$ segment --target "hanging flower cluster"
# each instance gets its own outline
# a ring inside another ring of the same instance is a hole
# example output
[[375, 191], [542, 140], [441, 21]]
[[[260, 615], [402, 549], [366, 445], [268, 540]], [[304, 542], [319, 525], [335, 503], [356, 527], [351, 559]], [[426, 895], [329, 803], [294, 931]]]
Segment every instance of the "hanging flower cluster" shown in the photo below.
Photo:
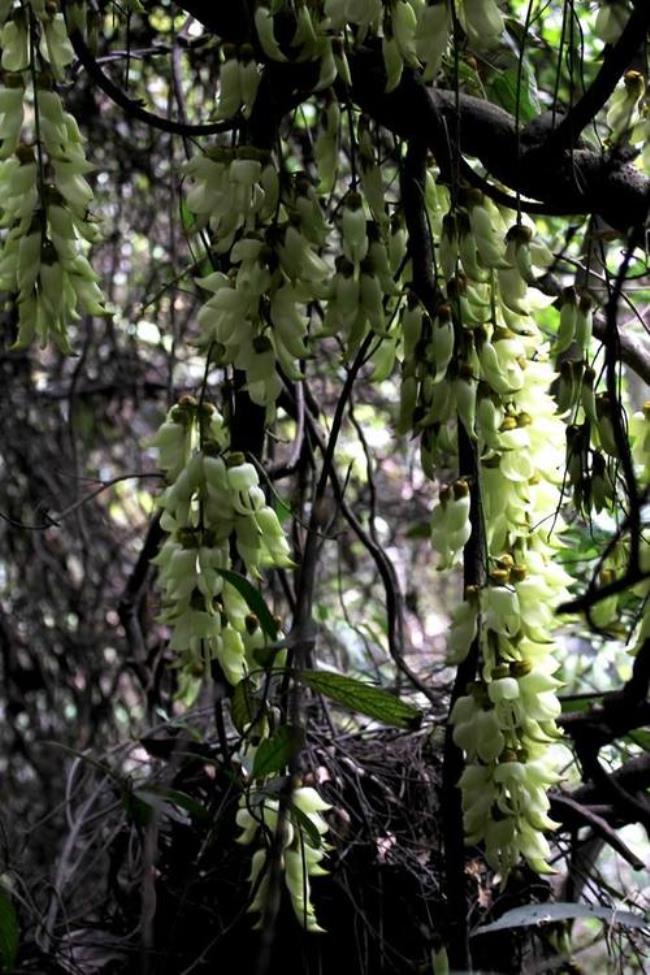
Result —
[[[289, 3], [268, 3], [264, 0], [257, 5], [254, 18], [258, 41], [266, 57], [275, 62], [312, 62], [317, 65], [313, 90], [319, 91], [332, 85], [337, 77], [348, 86], [351, 82], [346, 50], [364, 43], [369, 36], [380, 38], [386, 78], [386, 91], [390, 92], [399, 85], [405, 66], [422, 70], [425, 81], [432, 81], [438, 72], [449, 42], [452, 24], [451, 6], [448, 0], [331, 0], [316, 4], [296, 3], [293, 13], [295, 25], [291, 38], [281, 45], [276, 34], [275, 14], [291, 10]], [[495, 0], [461, 0], [457, 5], [458, 17], [471, 48], [485, 50], [497, 45], [504, 29], [504, 20]], [[243, 99], [232, 96], [227, 103], [235, 111], [243, 104]]]
[[[629, 426], [629, 431], [632, 447], [632, 455], [636, 466], [639, 483], [647, 491], [650, 487], [650, 399], [644, 403], [642, 409], [632, 415]], [[637, 586], [637, 593], [643, 600], [641, 618], [637, 628], [632, 653], [637, 654], [650, 636], [650, 584], [646, 581]], [[642, 570], [646, 572], [650, 571], [650, 546], [642, 535], [640, 547], [640, 558]]]
[[639, 111], [645, 91], [645, 82], [642, 73], [636, 70], [628, 70], [624, 76], [622, 84], [617, 87], [610, 100], [606, 120], [610, 129], [609, 142], [613, 144], [619, 141], [632, 130], [639, 120]]
[[552, 351], [560, 357], [556, 396], [560, 412], [570, 420], [566, 430], [566, 472], [568, 483], [573, 487], [573, 498], [576, 508], [584, 512], [610, 510], [615, 502], [616, 466], [619, 460], [619, 449], [614, 432], [613, 419], [617, 405], [611, 403], [607, 391], [596, 392], [596, 371], [589, 363], [593, 321], [593, 302], [587, 293], [578, 297], [574, 288], [568, 287], [560, 296], [560, 322], [556, 341]]
[[255, 468], [239, 453], [228, 450], [228, 435], [221, 416], [210, 404], [198, 404], [188, 396], [172, 408], [151, 444], [159, 449], [159, 465], [165, 472], [169, 485], [159, 501], [163, 512], [160, 525], [169, 534], [158, 555], [152, 561], [157, 565], [163, 593], [163, 607], [160, 618], [172, 631], [170, 647], [177, 652], [181, 679], [181, 696], [189, 704], [199, 690], [201, 678], [209, 674], [211, 660], [217, 660], [230, 684], [237, 684], [252, 669], [257, 669], [252, 653], [258, 648], [260, 633], [246, 602], [233, 585], [226, 581], [220, 571], [232, 567], [230, 540], [234, 537], [236, 551], [250, 575], [259, 576], [262, 568], [292, 566], [289, 547], [275, 512], [267, 503]]
[[250, 44], [244, 44], [237, 48], [233, 45], [223, 45], [222, 50], [224, 58], [219, 75], [220, 87], [217, 113], [220, 118], [229, 118], [241, 111], [244, 118], [249, 118], [254, 105], [260, 78], [253, 48]]
[[[254, 466], [242, 455], [229, 449], [229, 436], [222, 417], [212, 406], [185, 396], [170, 412], [152, 442], [159, 452], [159, 464], [169, 483], [160, 500], [162, 510], [161, 525], [168, 537], [153, 562], [158, 568], [164, 603], [159, 619], [172, 629], [170, 646], [176, 653], [180, 677], [179, 698], [191, 705], [215, 660], [232, 686], [247, 680], [255, 689], [264, 675], [256, 654], [267, 645], [261, 626], [237, 587], [226, 576], [233, 567], [233, 547], [250, 576], [259, 577], [261, 569], [292, 567], [289, 547], [276, 514], [267, 503]], [[294, 910], [300, 922], [310, 931], [320, 930], [310, 896], [309, 878], [326, 873], [321, 863], [328, 849], [322, 839], [328, 828], [320, 813], [329, 808], [312, 787], [294, 789], [282, 839], [281, 864]], [[241, 843], [264, 842], [253, 856], [250, 880], [254, 896], [249, 910], [262, 913], [269, 892], [270, 874], [263, 872], [278, 823], [278, 799], [270, 798], [258, 782], [243, 793], [236, 823], [242, 828]], [[259, 744], [271, 736], [272, 726], [264, 706], [243, 731], [242, 768], [249, 771]], [[284, 666], [285, 650], [273, 654], [275, 669]]]
[[[89, 210], [94, 195], [85, 177], [92, 168], [85, 159], [82, 136], [73, 117], [65, 111], [55, 83], [62, 81], [73, 54], [63, 17], [55, 3], [32, 0], [28, 6], [6, 3], [1, 7], [0, 154], [0, 289], [17, 295], [18, 333], [15, 348], [26, 348], [36, 337], [43, 345], [51, 340], [62, 352], [71, 352], [67, 333], [69, 325], [80, 318], [80, 312], [96, 315], [107, 315], [98, 280], [87, 259], [86, 250], [100, 235]], [[33, 130], [25, 132], [25, 107], [29, 105], [33, 113]]]
[[[215, 235], [215, 254], [228, 254], [230, 269], [212, 273], [199, 282], [211, 294], [200, 313], [202, 343], [216, 364], [231, 364], [246, 373], [248, 394], [272, 416], [282, 385], [281, 374], [293, 381], [302, 378], [302, 363], [309, 355], [306, 308], [313, 301], [327, 302], [322, 334], [343, 335], [349, 353], [357, 349], [370, 328], [384, 339], [376, 354], [374, 379], [389, 375], [397, 349], [400, 331], [393, 320], [396, 273], [405, 259], [405, 233], [399, 217], [390, 222], [385, 206], [382, 176], [368, 122], [361, 117], [354, 137], [358, 147], [359, 173], [340, 207], [338, 225], [341, 247], [333, 270], [321, 255], [329, 230], [318, 194], [332, 191], [336, 183], [341, 116], [338, 103], [331, 90], [326, 96], [322, 128], [314, 146], [319, 180], [317, 189], [303, 173], [280, 181], [271, 154], [252, 147], [216, 147], [191, 160], [185, 168], [190, 184], [186, 202], [199, 227], [209, 224]], [[422, 69], [426, 80], [435, 77], [448, 43], [452, 19], [450, 3], [399, 0], [352, 3], [347, 0], [326, 0], [321, 4], [257, 3], [254, 20], [257, 38], [265, 57], [273, 61], [318, 62], [313, 91], [329, 90], [338, 76], [345, 85], [351, 82], [345, 51], [373, 33], [381, 39], [389, 91], [398, 84], [405, 64]], [[260, 76], [250, 48], [224, 45], [217, 113], [226, 119], [240, 112], [247, 117], [252, 113]], [[493, 45], [503, 29], [503, 20], [493, 0], [464, 0], [458, 15], [471, 44], [481, 47]], [[280, 44], [275, 33], [275, 16], [282, 11], [295, 19], [294, 36]]]
[[467, 189], [459, 207], [444, 214], [445, 193], [426, 193], [432, 220], [442, 227], [436, 258], [442, 296], [434, 317], [427, 314], [413, 295], [402, 315], [404, 365], [400, 423], [421, 434], [423, 470], [431, 477], [443, 459], [453, 453], [455, 422], [461, 423], [475, 447], [479, 464], [479, 483], [458, 479], [442, 489], [432, 516], [431, 541], [440, 554], [440, 569], [457, 564], [472, 531], [470, 512], [472, 492], [479, 491], [486, 538], [488, 574], [484, 587], [470, 586], [453, 614], [449, 644], [449, 662], [458, 664], [478, 640], [480, 666], [479, 677], [456, 702], [451, 715], [455, 743], [466, 753], [467, 766], [460, 782], [467, 842], [484, 842], [487, 861], [505, 877], [522, 855], [536, 871], [546, 872], [549, 849], [543, 831], [554, 827], [548, 816], [547, 788], [558, 780], [549, 760], [549, 746], [558, 735], [554, 720], [560, 712], [552, 637], [555, 607], [566, 597], [569, 576], [553, 562], [562, 521], [556, 519], [564, 461], [561, 420], [549, 391], [555, 375], [543, 335], [534, 320], [534, 311], [549, 302], [530, 284], [552, 258], [548, 250], [536, 242], [532, 226], [508, 223], [513, 217], [475, 191]]
[[619, 38], [630, 16], [630, 9], [628, 0], [601, 0], [595, 24], [595, 33], [602, 41], [608, 44], [614, 44]]
[[[452, 708], [453, 737], [468, 759], [461, 783], [467, 841], [484, 843], [488, 862], [505, 877], [522, 856], [539, 872], [548, 871], [548, 788], [558, 780], [548, 757], [560, 708], [552, 637], [555, 607], [566, 598], [569, 576], [553, 561], [563, 524], [557, 516], [565, 458], [562, 416], [571, 415], [569, 477], [584, 503], [584, 457], [590, 452], [589, 501], [606, 508], [614, 497], [611, 463], [616, 455], [608, 396], [597, 393], [589, 358], [593, 313], [589, 298], [567, 287], [558, 302], [559, 328], [551, 350], [534, 318], [549, 302], [533, 285], [553, 259], [533, 228], [472, 189], [461, 189], [454, 199], [428, 173], [423, 195], [435, 248], [437, 305], [425, 309], [414, 291], [404, 293], [399, 280], [408, 265], [406, 233], [399, 207], [387, 209], [384, 180], [369, 119], [342, 114], [332, 84], [350, 85], [348, 53], [372, 35], [381, 42], [388, 92], [398, 86], [406, 65], [433, 81], [441, 68], [454, 20], [449, 2], [345, 0], [290, 4], [261, 1], [255, 6], [254, 23], [263, 57], [276, 62], [313, 63], [313, 92], [325, 91], [313, 150], [317, 174], [280, 172], [272, 153], [245, 145], [212, 147], [186, 164], [188, 208], [212, 235], [213, 272], [198, 280], [208, 296], [199, 313], [201, 343], [212, 363], [244, 372], [248, 394], [272, 418], [284, 379], [300, 381], [316, 336], [336, 336], [349, 356], [373, 333], [373, 379], [388, 377], [398, 355], [403, 363], [398, 431], [419, 435], [423, 470], [431, 479], [456, 451], [459, 424], [476, 451], [479, 477], [453, 476], [441, 490], [431, 518], [431, 537], [442, 570], [458, 565], [474, 528], [470, 514], [479, 498], [485, 533], [486, 584], [468, 587], [452, 618], [448, 659], [456, 664], [477, 644], [480, 658], [479, 676]], [[254, 670], [243, 602], [218, 573], [230, 565], [227, 538], [233, 538], [248, 573], [289, 560], [285, 542], [268, 514], [253, 466], [229, 454], [223, 425], [193, 405], [190, 441], [186, 429], [166, 433], [187, 452], [162, 500], [170, 538], [158, 559], [176, 646], [196, 672], [215, 658], [234, 684]], [[289, 816], [282, 840], [283, 869], [296, 912], [311, 930], [315, 925], [307, 878], [320, 870], [321, 851]], [[218, 100], [219, 117], [251, 116], [260, 78], [252, 48], [223, 47]], [[480, 50], [497, 44], [504, 30], [504, 19], [495, 0], [462, 0], [454, 8], [469, 45]], [[262, 790], [250, 788], [238, 816], [243, 842], [265, 839], [277, 829], [279, 803]], [[630, 76], [610, 109], [612, 141], [628, 136], [638, 122], [642, 87]], [[260, 911], [267, 892], [267, 843], [253, 861], [254, 910]], [[339, 178], [341, 129], [350, 128], [349, 184], [341, 189]], [[332, 225], [325, 215], [321, 195], [333, 195]], [[192, 638], [192, 613], [205, 631]], [[166, 427], [186, 423], [171, 415]], [[558, 376], [550, 358], [561, 357]], [[324, 314], [309, 317], [313, 304]], [[292, 865], [300, 852], [300, 872]]]
[[368, 210], [374, 211], [373, 202], [385, 217], [382, 186], [376, 186], [373, 200], [354, 189], [344, 199], [339, 227], [341, 252], [335, 263], [335, 272], [327, 294], [328, 300], [323, 326], [323, 334], [336, 334], [344, 341], [349, 355], [354, 353], [370, 330], [386, 340], [382, 345], [382, 356], [390, 355], [382, 371], [389, 372], [393, 362], [396, 347], [395, 330], [387, 329], [394, 310], [397, 291], [394, 280], [402, 255], [401, 246], [395, 247], [395, 234], [391, 233], [385, 219], [380, 223], [368, 217]]
[[[552, 351], [558, 358], [558, 377], [554, 388], [559, 411], [566, 419], [565, 437], [566, 441], [565, 472], [567, 484], [572, 488], [574, 507], [588, 518], [603, 512], [613, 516], [618, 503], [616, 485], [620, 467], [620, 447], [615, 434], [615, 411], [620, 409], [618, 402], [612, 402], [607, 391], [598, 391], [596, 369], [590, 364], [593, 359], [592, 336], [594, 308], [592, 298], [586, 293], [579, 295], [572, 286], [564, 289], [559, 298], [559, 327]], [[617, 629], [620, 619], [619, 604], [624, 595], [615, 593], [589, 607], [589, 623], [601, 629]], [[620, 539], [606, 555], [599, 570], [599, 584], [603, 586], [612, 582], [625, 568], [627, 555], [625, 544]]]
[[278, 174], [269, 154], [248, 146], [229, 149], [219, 147], [191, 160], [186, 169], [191, 181], [187, 202], [189, 209], [214, 232], [216, 254], [228, 254], [231, 269], [228, 274], [217, 271], [198, 281], [211, 295], [199, 313], [202, 343], [216, 364], [230, 363], [246, 373], [248, 394], [255, 403], [266, 406], [270, 416], [283, 385], [277, 370], [278, 364], [288, 379], [297, 380], [303, 375], [297, 361], [308, 356], [305, 304], [327, 294], [329, 267], [317, 253], [328, 233], [318, 198], [308, 178], [297, 176], [280, 199]]
[[[614, 144], [626, 141], [637, 148], [640, 154], [636, 164], [643, 168], [647, 174], [650, 169], [650, 104], [648, 100], [645, 81], [641, 72], [633, 69], [626, 72], [622, 81], [617, 87], [610, 100], [606, 120], [610, 130], [608, 142]], [[605, 44], [615, 44], [620, 37], [627, 23], [631, 12], [628, 0], [601, 0], [595, 26], [595, 33]]]
[[386, 340], [379, 350], [376, 376], [390, 372], [397, 347], [397, 324], [393, 320], [398, 300], [395, 278], [405, 256], [405, 235], [400, 220], [388, 221], [380, 170], [369, 139], [364, 139], [364, 119], [359, 120], [361, 173], [361, 188], [349, 190], [342, 202], [337, 227], [340, 253], [333, 270], [320, 253], [331, 238], [320, 197], [308, 176], [302, 172], [281, 184], [270, 154], [247, 146], [231, 149], [216, 147], [186, 164], [190, 183], [186, 202], [200, 226], [209, 226], [214, 235], [214, 254], [227, 254], [230, 271], [215, 271], [197, 282], [211, 295], [198, 313], [202, 346], [217, 365], [231, 364], [246, 373], [248, 394], [255, 403], [266, 406], [269, 419], [282, 388], [282, 376], [294, 381], [302, 378], [302, 363], [311, 356], [307, 306], [316, 300], [325, 306], [321, 335], [339, 335], [353, 354], [370, 329]]
[[[308, 932], [322, 932], [323, 928], [318, 924], [311, 898], [310, 879], [328, 873], [321, 864], [329, 849], [324, 839], [329, 827], [321, 814], [331, 808], [313, 787], [301, 786], [292, 791], [282, 834], [279, 854], [286, 884], [295, 914], [299, 922]], [[270, 890], [269, 852], [272, 848], [279, 826], [279, 800], [265, 795], [263, 791], [251, 791], [241, 799], [237, 819], [241, 832], [237, 842], [247, 845], [262, 839], [265, 843], [253, 855], [249, 880], [255, 893], [248, 912], [261, 914], [256, 926], [261, 926], [263, 913]]]

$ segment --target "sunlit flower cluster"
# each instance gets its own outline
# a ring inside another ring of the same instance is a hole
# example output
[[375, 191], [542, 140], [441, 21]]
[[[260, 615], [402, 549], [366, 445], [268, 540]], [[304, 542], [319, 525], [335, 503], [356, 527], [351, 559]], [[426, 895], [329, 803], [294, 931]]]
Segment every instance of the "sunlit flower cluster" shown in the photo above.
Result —
[[[52, 10], [57, 5], [33, 0], [29, 8], [5, 4], [0, 11], [1, 32], [0, 143], [0, 290], [17, 295], [18, 325], [16, 348], [26, 348], [36, 337], [43, 345], [51, 339], [62, 352], [71, 351], [67, 334], [68, 326], [80, 318], [80, 313], [105, 316], [106, 310], [97, 277], [86, 258], [87, 245], [98, 240], [98, 229], [89, 211], [94, 195], [85, 177], [92, 168], [86, 161], [81, 134], [73, 117], [66, 112], [56, 88], [73, 56], [62, 13]], [[26, 106], [34, 119], [28, 131], [25, 124]]]
[[[333, 269], [322, 255], [328, 232], [319, 194], [332, 192], [338, 174], [341, 115], [338, 102], [331, 91], [326, 97], [321, 130], [314, 147], [319, 183], [315, 187], [303, 173], [281, 182], [271, 154], [242, 145], [236, 148], [217, 147], [193, 158], [185, 168], [190, 184], [186, 202], [199, 227], [208, 224], [214, 233], [214, 255], [229, 254], [230, 271], [216, 270], [199, 282], [212, 293], [201, 312], [202, 342], [216, 364], [231, 364], [246, 373], [249, 396], [272, 416], [282, 388], [282, 377], [293, 381], [302, 377], [302, 362], [310, 355], [305, 308], [315, 300], [326, 303], [322, 332], [344, 337], [348, 352], [354, 352], [370, 329], [385, 340], [376, 349], [374, 379], [386, 377], [394, 364], [399, 338], [398, 324], [394, 321], [396, 278], [405, 258], [405, 236], [399, 215], [390, 221], [384, 199], [383, 179], [367, 120], [359, 119], [356, 135], [359, 172], [338, 211], [339, 254]], [[405, 65], [422, 70], [426, 81], [435, 78], [449, 41], [452, 18], [450, 3], [419, 0], [394, 0], [387, 4], [374, 0], [326, 0], [321, 4], [257, 3], [253, 19], [263, 57], [276, 62], [318, 62], [313, 92], [329, 89], [338, 77], [345, 85], [352, 83], [345, 51], [373, 34], [381, 40], [388, 91], [398, 86]], [[222, 118], [252, 113], [260, 76], [251, 49], [224, 46], [217, 109]], [[503, 20], [493, 0], [464, 0], [457, 10], [469, 42], [478, 49], [493, 45], [503, 31]], [[285, 17], [281, 43], [276, 32], [276, 17], [290, 11], [296, 26], [291, 37], [287, 37]]]
[[[487, 578], [483, 587], [470, 586], [452, 616], [448, 661], [459, 664], [478, 640], [479, 677], [455, 703], [451, 716], [454, 740], [466, 755], [466, 769], [460, 782], [467, 842], [484, 843], [487, 862], [504, 877], [523, 856], [538, 873], [548, 871], [549, 846], [542, 832], [554, 827], [548, 816], [548, 788], [557, 781], [549, 757], [549, 746], [557, 736], [555, 721], [560, 711], [552, 637], [555, 608], [567, 595], [568, 576], [553, 559], [562, 525], [558, 510], [564, 460], [563, 425], [549, 391], [555, 377], [547, 346], [533, 313], [549, 303], [532, 285], [553, 258], [535, 239], [533, 227], [519, 222], [473, 190], [467, 190], [460, 206], [444, 214], [445, 193], [426, 194], [432, 217], [442, 227], [436, 261], [442, 295], [434, 318], [426, 314], [413, 295], [402, 315], [404, 366], [400, 424], [421, 433], [422, 469], [433, 478], [442, 460], [453, 456], [455, 424], [461, 423], [478, 454], [479, 483], [458, 479], [442, 489], [431, 520], [431, 541], [440, 554], [439, 568], [457, 565], [473, 530], [470, 516], [472, 492], [479, 491], [486, 546]], [[572, 307], [572, 340], [576, 330], [576, 302]]]

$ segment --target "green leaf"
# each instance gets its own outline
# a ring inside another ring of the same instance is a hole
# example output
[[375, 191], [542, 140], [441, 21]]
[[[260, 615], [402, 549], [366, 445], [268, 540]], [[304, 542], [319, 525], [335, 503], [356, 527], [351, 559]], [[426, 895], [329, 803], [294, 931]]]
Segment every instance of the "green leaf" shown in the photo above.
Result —
[[600, 699], [591, 694], [583, 695], [574, 695], [560, 696], [559, 699], [561, 703], [563, 714], [578, 712], [586, 712]]
[[184, 233], [193, 233], [196, 227], [196, 219], [194, 214], [192, 213], [184, 200], [182, 200], [180, 207], [181, 222]]
[[636, 730], [626, 735], [623, 740], [637, 746], [645, 751], [650, 753], [650, 732], [641, 730]]
[[[516, 115], [517, 105], [517, 91], [519, 72], [518, 66], [514, 66], [498, 72], [487, 82], [487, 90], [490, 98], [512, 115]], [[528, 122], [541, 113], [541, 107], [538, 99], [534, 74], [528, 65], [524, 64], [522, 68], [519, 98], [519, 118], [522, 123]]]
[[295, 805], [291, 804], [291, 814], [299, 828], [307, 834], [311, 846], [315, 849], [320, 849], [322, 842], [321, 836], [315, 825], [305, 813]]
[[261, 712], [261, 699], [254, 693], [254, 684], [247, 676], [235, 686], [231, 701], [231, 714], [234, 725], [239, 733], [243, 733], [245, 729]]
[[302, 671], [298, 678], [313, 690], [351, 709], [389, 725], [415, 730], [421, 725], [422, 715], [417, 708], [388, 692], [353, 678], [339, 674], [321, 671]]
[[127, 813], [136, 825], [142, 828], [146, 827], [151, 822], [152, 814], [152, 805], [147, 799], [137, 792], [125, 791], [122, 796], [122, 802]]
[[269, 780], [260, 787], [258, 792], [254, 794], [252, 801], [258, 801], [263, 802], [265, 798], [273, 798], [278, 796], [286, 789], [288, 791], [290, 776], [282, 775]]
[[172, 788], [150, 789], [150, 791], [161, 796], [162, 798], [187, 811], [195, 818], [204, 820], [209, 817], [208, 809], [200, 802], [190, 795], [182, 791]]
[[413, 523], [405, 533], [405, 537], [411, 539], [428, 539], [431, 534], [431, 528], [430, 523], [426, 521]]
[[[276, 655], [287, 646], [283, 640], [279, 644], [269, 645], [258, 647], [253, 650], [253, 658], [262, 668], [267, 669], [273, 667]], [[280, 668], [275, 668], [275, 674], [279, 672]]]
[[281, 771], [287, 766], [292, 758], [301, 748], [304, 742], [304, 731], [293, 725], [282, 725], [271, 738], [263, 740], [256, 751], [252, 772], [253, 778], [263, 778]]
[[293, 514], [292, 509], [289, 504], [282, 499], [278, 497], [275, 500], [273, 507], [280, 523], [282, 524], [290, 519]]
[[3, 975], [11, 975], [14, 969], [19, 943], [19, 930], [16, 912], [11, 899], [6, 890], [0, 886], [0, 964]]
[[162, 792], [155, 791], [152, 787], [152, 789], [139, 789], [134, 791], [133, 796], [134, 802], [138, 803], [148, 811], [144, 813], [143, 809], [138, 810], [139, 815], [143, 817], [145, 826], [151, 821], [151, 811], [154, 810], [161, 816], [166, 817], [182, 825], [189, 825], [188, 817], [180, 813]]
[[620, 924], [626, 927], [642, 929], [648, 926], [648, 922], [640, 914], [593, 905], [561, 902], [548, 904], [529, 905], [508, 911], [498, 920], [481, 926], [474, 931], [472, 936], [487, 933], [519, 927], [537, 926], [543, 924], [578, 918], [596, 918], [611, 924]]
[[476, 97], [485, 97], [483, 86], [478, 72], [476, 68], [462, 59], [460, 59], [458, 65], [459, 82], [462, 91], [467, 93]]
[[238, 591], [258, 620], [265, 634], [273, 640], [277, 639], [278, 629], [276, 621], [266, 605], [260, 593], [251, 582], [239, 573], [225, 569], [220, 569], [216, 571], [231, 585]]

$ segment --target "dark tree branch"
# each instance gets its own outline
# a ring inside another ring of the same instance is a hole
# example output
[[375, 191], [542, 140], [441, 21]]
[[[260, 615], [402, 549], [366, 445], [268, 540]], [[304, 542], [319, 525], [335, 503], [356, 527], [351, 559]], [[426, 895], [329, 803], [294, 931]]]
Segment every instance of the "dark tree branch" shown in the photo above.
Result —
[[[641, 379], [650, 386], [650, 348], [633, 335], [619, 332], [619, 345], [621, 361], [627, 366]], [[607, 325], [605, 317], [601, 315], [595, 315], [593, 326], [593, 333], [595, 337], [602, 341], [605, 336]], [[624, 322], [621, 327], [626, 327]]]
[[294, 473], [298, 468], [303, 453], [305, 438], [305, 399], [302, 381], [297, 381], [293, 387], [296, 409], [296, 431], [290, 455], [285, 461], [269, 467], [267, 471], [268, 478], [272, 481], [280, 480]]
[[[453, 727], [448, 723], [445, 732], [442, 779], [443, 802], [442, 807], [448, 903], [449, 947], [450, 962], [454, 969], [464, 969], [470, 966], [469, 937], [465, 883], [465, 853], [463, 831], [458, 827], [462, 820], [462, 804], [458, 781], [464, 768], [463, 753], [453, 741]], [[409, 250], [413, 272], [412, 287], [431, 317], [435, 317], [441, 298], [434, 278], [432, 245], [423, 204], [427, 146], [422, 138], [412, 138], [401, 176], [402, 199], [409, 238]], [[458, 421], [459, 472], [471, 485], [471, 516], [472, 532], [464, 553], [464, 586], [482, 585], [483, 577], [483, 537], [476, 450], [462, 423]], [[480, 647], [477, 638], [458, 668], [450, 700], [450, 709], [465, 690], [467, 684], [475, 678]], [[438, 135], [438, 157], [443, 175], [451, 169], [451, 156], [436, 105], [432, 107]]]
[[149, 696], [152, 684], [152, 673], [149, 663], [149, 655], [141, 618], [142, 605], [147, 591], [147, 584], [151, 574], [151, 560], [157, 553], [164, 536], [160, 523], [160, 512], [150, 522], [145, 540], [118, 604], [118, 615], [123, 628], [130, 653], [130, 664], [136, 672], [145, 693]]
[[575, 740], [579, 738], [588, 738], [592, 747], [599, 749], [626, 735], [633, 730], [644, 727], [650, 723], [650, 702], [643, 700], [633, 704], [630, 700], [624, 697], [620, 690], [604, 696], [601, 704], [586, 712], [572, 712], [558, 717], [558, 723], [566, 734]]
[[[631, 164], [587, 148], [577, 148], [574, 152], [541, 153], [549, 134], [544, 125], [524, 129], [518, 141], [514, 118], [501, 108], [482, 99], [462, 94], [458, 100], [460, 115], [460, 149], [464, 154], [478, 158], [491, 176], [512, 189], [540, 203], [531, 207], [524, 201], [522, 209], [557, 214], [599, 214], [613, 227], [623, 230], [636, 225], [646, 217], [649, 202], [650, 182]], [[448, 133], [454, 132], [456, 125], [456, 92], [425, 88], [413, 71], [406, 71], [400, 84], [392, 93], [385, 94], [381, 66], [374, 51], [364, 50], [351, 59], [353, 74], [353, 96], [361, 108], [394, 133], [407, 140], [420, 139], [440, 161]], [[489, 183], [481, 188], [489, 192]]]
[[595, 605], [611, 596], [622, 592], [636, 584], [650, 577], [650, 572], [637, 570], [626, 573], [622, 576], [615, 579], [611, 582], [598, 587], [596, 583], [596, 577], [593, 578], [593, 583], [581, 597], [561, 604], [555, 611], [560, 615], [586, 611]]
[[[650, 752], [635, 757], [624, 763], [621, 767], [610, 775], [613, 780], [629, 792], [635, 793], [645, 791], [650, 787]], [[618, 825], [623, 825], [626, 821], [618, 816], [614, 807], [608, 806], [609, 800], [595, 784], [584, 784], [571, 793], [571, 799], [583, 806], [597, 807], [600, 815], [609, 821]]]
[[[336, 502], [344, 518], [374, 562], [384, 588], [386, 607], [388, 650], [397, 667], [417, 690], [425, 696], [434, 707], [439, 704], [439, 694], [411, 669], [404, 657], [403, 599], [394, 565], [384, 550], [365, 529], [353, 512], [345, 498], [344, 489], [335, 466], [332, 462], [326, 463], [327, 443], [317, 423], [318, 406], [311, 398], [309, 388], [305, 386], [305, 418], [306, 432], [323, 456]], [[297, 407], [294, 399], [287, 394], [280, 399], [283, 406], [293, 418], [297, 418]]]
[[590, 779], [598, 793], [606, 799], [624, 822], [640, 822], [650, 834], [650, 805], [642, 799], [637, 799], [616, 773], [609, 774], [599, 760], [599, 753], [603, 747], [650, 722], [650, 702], [647, 697], [650, 687], [650, 637], [639, 648], [634, 661], [632, 675], [620, 691], [604, 696], [601, 703], [588, 712], [568, 714], [561, 717], [558, 722], [566, 733], [573, 739], [577, 756], [586, 778]]
[[584, 826], [588, 826], [613, 849], [617, 851], [635, 870], [645, 869], [645, 863], [631, 851], [605, 819], [588, 806], [583, 805], [576, 801], [573, 796], [562, 794], [554, 794], [550, 796], [550, 810], [551, 815], [559, 819], [564, 827], [574, 829]]
[[[128, 116], [142, 122], [151, 127], [168, 133], [189, 137], [207, 136], [230, 131], [240, 126], [240, 120], [235, 119], [211, 123], [191, 125], [155, 114], [145, 109], [139, 101], [132, 99], [106, 75], [88, 47], [80, 31], [67, 21], [67, 25], [69, 38], [79, 62], [98, 86], [112, 101], [126, 112]], [[65, 14], [66, 5], [64, 1], [62, 5]]]
[[598, 750], [592, 747], [591, 743], [585, 739], [580, 739], [576, 744], [576, 752], [586, 778], [590, 779], [615, 807], [620, 809], [629, 822], [638, 822], [645, 827], [646, 831], [650, 836], [650, 806], [645, 801], [638, 799], [617, 782], [606, 770], [598, 758]]
[[580, 135], [605, 105], [620, 79], [643, 43], [650, 27], [650, 4], [645, 0], [635, 0], [635, 7], [618, 41], [606, 51], [603, 63], [596, 77], [583, 95], [573, 106], [548, 139], [545, 150], [554, 154], [562, 150], [575, 146]]

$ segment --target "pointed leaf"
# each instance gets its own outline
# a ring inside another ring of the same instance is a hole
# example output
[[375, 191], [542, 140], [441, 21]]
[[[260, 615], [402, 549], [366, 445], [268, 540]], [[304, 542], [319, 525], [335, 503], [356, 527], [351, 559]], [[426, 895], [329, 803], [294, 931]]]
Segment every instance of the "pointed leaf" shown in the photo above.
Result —
[[14, 970], [19, 942], [19, 930], [16, 912], [11, 899], [6, 891], [0, 886], [0, 969], [4, 975], [10, 975]]
[[260, 593], [251, 582], [239, 573], [225, 569], [220, 569], [216, 571], [231, 585], [238, 591], [258, 620], [264, 632], [270, 639], [275, 640], [278, 634], [278, 626], [273, 616], [269, 610]]
[[300, 809], [295, 805], [291, 803], [291, 814], [299, 828], [307, 834], [311, 846], [315, 849], [320, 849], [322, 842], [321, 836], [317, 828], [308, 816]]
[[313, 690], [351, 709], [389, 725], [410, 729], [416, 729], [421, 725], [422, 715], [417, 708], [386, 691], [350, 677], [325, 671], [302, 671], [298, 678]]
[[254, 685], [250, 678], [246, 677], [239, 682], [235, 687], [231, 701], [231, 714], [233, 722], [238, 732], [243, 733], [246, 727], [252, 723], [255, 718], [261, 714], [261, 698], [255, 694]]
[[577, 918], [596, 918], [611, 924], [620, 924], [624, 926], [641, 929], [648, 926], [648, 921], [638, 914], [589, 904], [579, 904], [567, 902], [529, 905], [508, 911], [498, 920], [481, 926], [474, 931], [473, 936], [512, 928], [533, 926]]
[[253, 778], [262, 778], [282, 771], [302, 746], [304, 742], [304, 732], [295, 726], [283, 725], [275, 732], [271, 738], [263, 740], [256, 751], [252, 772]]
[[[505, 70], [496, 73], [490, 80], [487, 86], [490, 98], [511, 114], [516, 114], [519, 67], [510, 67]], [[528, 66], [524, 63], [521, 75], [521, 84], [519, 94], [519, 116], [522, 123], [530, 121], [541, 113], [541, 108], [537, 94], [534, 74]]]
[[[180, 824], [185, 825], [189, 825], [189, 821], [188, 817], [180, 812], [168, 801], [162, 795], [150, 790], [144, 789], [134, 790], [134, 796], [135, 800], [152, 810], [156, 811], [160, 816], [167, 817]], [[147, 822], [151, 821], [151, 815], [150, 813]]]
[[184, 809], [197, 819], [206, 819], [209, 815], [208, 809], [199, 801], [190, 795], [180, 790], [161, 787], [163, 788], [151, 788], [148, 792], [159, 795], [168, 802], [172, 803], [182, 809]]

